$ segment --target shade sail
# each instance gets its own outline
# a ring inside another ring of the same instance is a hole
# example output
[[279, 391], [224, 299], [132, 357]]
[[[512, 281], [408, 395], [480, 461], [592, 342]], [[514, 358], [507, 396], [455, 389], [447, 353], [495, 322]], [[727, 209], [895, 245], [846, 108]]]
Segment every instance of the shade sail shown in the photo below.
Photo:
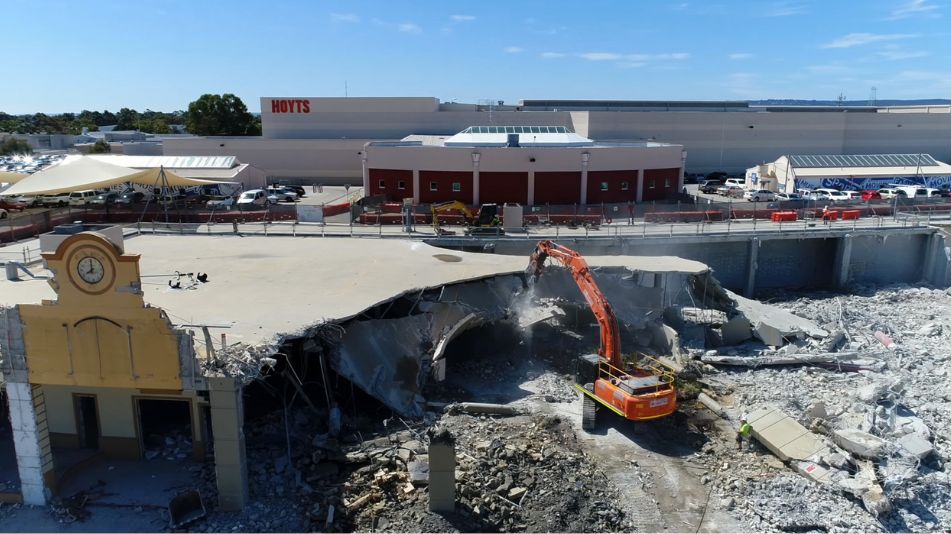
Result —
[[12, 172], [0, 171], [0, 183], [16, 183], [30, 176], [29, 174]]
[[[40, 194], [50, 194], [111, 187], [128, 182], [152, 187], [177, 186], [193, 186], [222, 183], [231, 183], [211, 180], [201, 180], [186, 178], [158, 168], [140, 171], [85, 157], [68, 158], [61, 163], [35, 173], [20, 181], [4, 191], [3, 195]], [[161, 179], [163, 172], [165, 180]]]

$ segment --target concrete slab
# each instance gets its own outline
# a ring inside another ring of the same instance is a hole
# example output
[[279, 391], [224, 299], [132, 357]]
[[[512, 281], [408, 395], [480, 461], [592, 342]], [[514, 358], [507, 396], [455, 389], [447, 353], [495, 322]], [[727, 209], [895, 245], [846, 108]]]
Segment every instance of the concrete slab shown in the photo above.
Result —
[[787, 311], [754, 300], [748, 299], [726, 290], [727, 294], [736, 301], [736, 309], [750, 321], [755, 335], [768, 345], [779, 346], [783, 345], [782, 337], [797, 336], [801, 334], [812, 337], [821, 338], [828, 336], [828, 332], [823, 329], [811, 320], [797, 316]]
[[761, 405], [748, 415], [748, 421], [752, 428], [752, 435], [783, 461], [796, 460], [803, 461], [808, 460], [815, 455], [827, 453], [828, 449], [817, 436], [800, 424], [794, 419], [772, 405]]
[[842, 429], [833, 431], [832, 436], [832, 440], [843, 449], [863, 458], [877, 458], [884, 454], [888, 442], [876, 436], [857, 429]]
[[723, 344], [728, 346], [741, 344], [752, 337], [751, 325], [749, 320], [745, 317], [741, 316], [737, 316], [724, 323], [720, 329], [721, 336]]
[[933, 445], [926, 439], [920, 435], [915, 433], [911, 433], [900, 438], [897, 443], [902, 449], [911, 455], [921, 459], [923, 459], [935, 451]]
[[[408, 240], [374, 240], [350, 238], [310, 239], [279, 237], [216, 235], [142, 235], [125, 238], [125, 252], [142, 255], [140, 266], [146, 303], [165, 309], [173, 323], [231, 325], [226, 332], [229, 343], [242, 342], [255, 346], [271, 344], [283, 335], [295, 334], [314, 324], [348, 319], [375, 305], [407, 293], [453, 283], [523, 272], [529, 257], [451, 251]], [[586, 258], [593, 267], [621, 267], [631, 271], [696, 273], [708, 271], [706, 264], [672, 257], [594, 256]], [[0, 307], [21, 304], [37, 304], [46, 299], [57, 297], [45, 280], [7, 281], [0, 279]], [[177, 272], [209, 273], [209, 283], [175, 291], [167, 286]], [[49, 271], [37, 268], [38, 274], [50, 275]]]

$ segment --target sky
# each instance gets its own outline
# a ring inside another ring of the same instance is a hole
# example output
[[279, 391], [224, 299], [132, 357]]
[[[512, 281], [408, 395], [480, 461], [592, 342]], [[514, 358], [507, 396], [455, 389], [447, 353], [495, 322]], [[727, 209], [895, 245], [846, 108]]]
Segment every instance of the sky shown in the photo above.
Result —
[[6, 53], [0, 72], [0, 111], [8, 113], [52, 113], [123, 108], [180, 111], [203, 93], [235, 93], [254, 111], [260, 111], [260, 97], [382, 96], [435, 96], [441, 100], [474, 103], [503, 100], [512, 105], [523, 99], [747, 100], [772, 98], [868, 100], [874, 91], [878, 99], [951, 98], [951, 5], [937, 0], [781, 1], [541, 0], [460, 2], [419, 0], [341, 1], [105, 0], [92, 3], [58, 0], [0, 0]]

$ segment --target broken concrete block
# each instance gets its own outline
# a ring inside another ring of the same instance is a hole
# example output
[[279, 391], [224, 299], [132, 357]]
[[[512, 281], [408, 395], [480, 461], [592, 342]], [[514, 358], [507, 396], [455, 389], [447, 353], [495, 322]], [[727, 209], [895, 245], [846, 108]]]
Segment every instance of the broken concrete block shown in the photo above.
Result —
[[898, 439], [898, 444], [903, 450], [920, 459], [923, 459], [931, 454], [934, 450], [934, 448], [930, 442], [919, 434], [915, 433], [910, 433]]
[[516, 487], [509, 490], [508, 495], [508, 499], [518, 503], [521, 498], [528, 492], [527, 488], [523, 487]]
[[829, 451], [816, 435], [809, 431], [795, 420], [774, 406], [768, 405], [762, 405], [749, 414], [747, 419], [752, 428], [752, 435], [783, 461], [796, 460], [809, 460], [813, 455], [825, 453]]
[[857, 390], [857, 395], [860, 400], [867, 403], [871, 403], [876, 401], [883, 397], [887, 389], [887, 385], [880, 383], [873, 383], [863, 386]]
[[830, 470], [812, 461], [799, 461], [791, 463], [796, 472], [816, 482], [823, 484], [827, 484], [831, 483]]
[[720, 329], [721, 338], [724, 345], [737, 345], [749, 340], [752, 336], [751, 325], [749, 320], [742, 316], [736, 316], [723, 324]]
[[764, 337], [770, 338], [771, 341], [777, 341], [775, 334], [781, 337], [798, 337], [802, 335], [819, 339], [827, 337], [829, 333], [820, 327], [813, 321], [798, 316], [776, 307], [743, 297], [732, 292], [726, 291], [727, 295], [735, 301], [737, 311], [753, 325], [754, 333], [763, 325], [762, 332], [756, 335], [766, 343], [781, 346], [782, 342], [777, 344], [769, 343]]
[[783, 334], [780, 330], [773, 326], [762, 322], [758, 322], [752, 326], [754, 337], [761, 340], [765, 345], [778, 347], [782, 346], [785, 342]]
[[825, 404], [821, 402], [816, 402], [809, 406], [805, 412], [805, 415], [812, 419], [827, 419], [828, 415]]
[[863, 458], [880, 458], [884, 452], [888, 442], [874, 435], [855, 429], [843, 429], [834, 431], [832, 435], [833, 442], [848, 451]]
[[407, 469], [410, 482], [417, 485], [424, 484], [428, 484], [429, 476], [429, 463], [421, 461], [410, 461], [407, 465]]
[[861, 496], [863, 504], [868, 512], [877, 517], [891, 510], [891, 504], [885, 495], [881, 486], [876, 484]]

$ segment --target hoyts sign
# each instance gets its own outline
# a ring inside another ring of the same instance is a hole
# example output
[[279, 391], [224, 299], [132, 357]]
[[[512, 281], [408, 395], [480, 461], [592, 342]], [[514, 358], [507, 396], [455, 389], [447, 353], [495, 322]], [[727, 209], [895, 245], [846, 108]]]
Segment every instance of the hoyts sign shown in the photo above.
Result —
[[271, 101], [271, 113], [310, 113], [310, 104], [309, 100], [297, 99], [275, 99]]

